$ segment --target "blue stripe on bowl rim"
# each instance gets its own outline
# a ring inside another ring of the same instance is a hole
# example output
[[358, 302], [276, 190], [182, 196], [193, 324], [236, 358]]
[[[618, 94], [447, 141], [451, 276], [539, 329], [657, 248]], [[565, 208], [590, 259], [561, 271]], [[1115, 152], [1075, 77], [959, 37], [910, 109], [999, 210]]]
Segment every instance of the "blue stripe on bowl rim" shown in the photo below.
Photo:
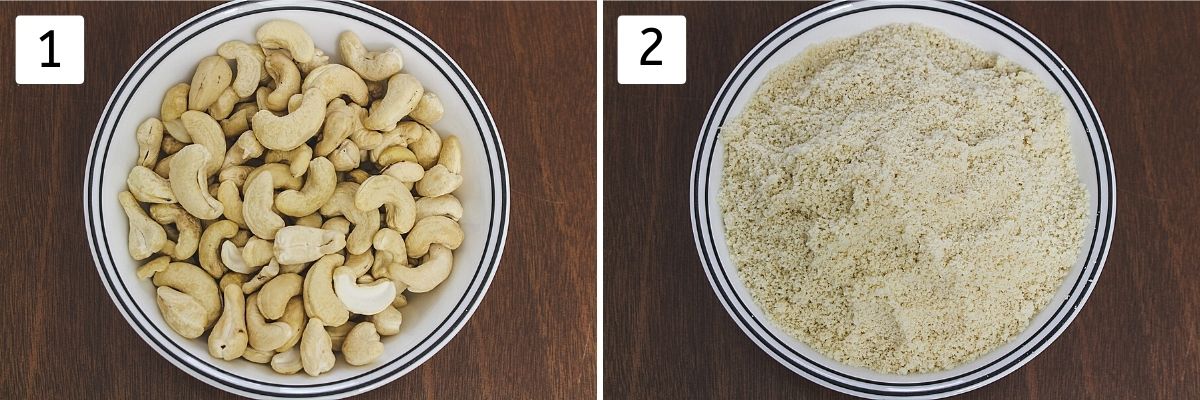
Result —
[[[320, 6], [283, 5], [271, 6], [273, 2], [241, 1], [214, 7], [179, 25], [148, 49], [122, 79], [106, 107], [93, 139], [89, 155], [84, 191], [85, 219], [93, 255], [102, 279], [118, 307], [129, 322], [154, 349], [185, 371], [228, 387], [217, 387], [255, 395], [288, 398], [298, 398], [345, 395], [389, 382], [423, 363], [454, 336], [478, 306], [493, 278], [501, 256], [508, 226], [509, 198], [507, 168], [500, 139], [490, 112], [473, 84], [460, 68], [444, 51], [416, 29], [388, 14], [368, 6], [352, 2], [314, 2]], [[428, 60], [452, 85], [471, 113], [474, 124], [482, 139], [492, 182], [491, 207], [494, 213], [490, 219], [484, 250], [468, 288], [447, 317], [434, 329], [433, 333], [396, 358], [352, 377], [326, 383], [298, 385], [269, 383], [234, 375], [183, 349], [165, 333], [149, 321], [145, 311], [132, 299], [129, 289], [117, 274], [103, 223], [104, 219], [98, 183], [103, 181], [104, 169], [117, 124], [137, 89], [164, 58], [193, 37], [213, 27], [238, 18], [272, 11], [304, 11], [330, 14], [355, 20], [384, 31]], [[353, 10], [383, 20], [388, 27], [352, 13]], [[237, 7], [254, 4], [264, 7], [238, 13]], [[352, 382], [370, 375], [376, 375], [361, 382]], [[118, 112], [114, 112], [117, 101], [122, 103]], [[198, 29], [181, 38], [191, 28]], [[338, 8], [348, 6], [350, 13]], [[135, 309], [141, 318], [133, 318]], [[258, 387], [273, 388], [282, 390], [265, 390]], [[128, 87], [136, 76], [137, 82]], [[341, 385], [331, 390], [321, 390]]]
[[[726, 309], [746, 334], [765, 351], [785, 366], [818, 383], [850, 394], [903, 397], [944, 396], [973, 389], [1010, 373], [1029, 360], [1052, 342], [1075, 316], [1090, 293], [1106, 257], [1115, 218], [1115, 179], [1106, 135], [1090, 99], [1075, 77], [1056, 55], [1030, 33], [1005, 17], [980, 6], [963, 2], [886, 3], [861, 7], [843, 7], [859, 0], [828, 3], [802, 14], [777, 29], [754, 48], [739, 64], [719, 91], [708, 113], [697, 144], [690, 192], [693, 232], [707, 277]], [[1005, 355], [972, 371], [952, 377], [924, 382], [882, 382], [855, 377], [832, 369], [812, 360], [786, 345], [768, 329], [733, 290], [732, 278], [728, 275], [716, 249], [708, 203], [709, 179], [714, 168], [713, 157], [719, 134], [718, 127], [722, 126], [731, 111], [732, 101], [744, 90], [749, 78], [775, 53], [789, 42], [815, 27], [848, 15], [880, 9], [910, 9], [941, 13], [966, 20], [985, 27], [1007, 39], [1038, 61], [1054, 78], [1056, 83], [1067, 95], [1075, 112], [1083, 123], [1095, 166], [1098, 185], [1096, 218], [1085, 264], [1066, 298], [1043, 325], [1027, 340]], [[1008, 27], [1028, 43], [1023, 43], [995, 26]], [[1060, 72], [1069, 84], [1065, 84], [1056, 72]], [[1007, 362], [998, 368], [992, 368], [1002, 362]]]

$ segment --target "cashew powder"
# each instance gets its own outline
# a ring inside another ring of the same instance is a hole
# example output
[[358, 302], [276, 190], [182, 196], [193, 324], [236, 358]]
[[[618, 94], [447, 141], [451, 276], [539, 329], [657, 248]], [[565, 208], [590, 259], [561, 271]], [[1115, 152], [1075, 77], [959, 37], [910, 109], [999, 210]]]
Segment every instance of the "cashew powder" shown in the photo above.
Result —
[[726, 154], [720, 201], [731, 256], [753, 296], [775, 324], [832, 359], [881, 372], [904, 374], [945, 370], [974, 359], [1010, 340], [1046, 305], [1077, 258], [1088, 218], [1086, 193], [1075, 170], [1062, 102], [1034, 75], [1006, 59], [979, 50], [932, 29], [914, 25], [893, 25], [809, 48], [796, 59], [772, 72], [741, 115], [720, 130]]

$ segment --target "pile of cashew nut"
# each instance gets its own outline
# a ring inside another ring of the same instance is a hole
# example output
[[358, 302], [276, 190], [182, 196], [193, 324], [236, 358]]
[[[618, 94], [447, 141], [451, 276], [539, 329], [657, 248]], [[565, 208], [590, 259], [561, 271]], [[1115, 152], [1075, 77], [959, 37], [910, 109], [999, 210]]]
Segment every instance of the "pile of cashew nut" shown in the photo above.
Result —
[[148, 260], [135, 271], [139, 278], [153, 280], [157, 304], [168, 327], [187, 339], [206, 336], [210, 355], [225, 360], [243, 358], [283, 374], [306, 373], [314, 377], [333, 368], [337, 351], [350, 366], [374, 362], [385, 351], [380, 337], [398, 334], [407, 293], [430, 292], [450, 275], [453, 253], [465, 238], [459, 223], [464, 208], [453, 193], [463, 182], [461, 148], [456, 136], [442, 137], [430, 127], [444, 115], [441, 101], [414, 77], [403, 72], [400, 50], [368, 51], [353, 32], [342, 32], [337, 41], [342, 64], [332, 63], [298, 23], [276, 19], [258, 27], [255, 44], [234, 40], [219, 45], [216, 54], [200, 60], [190, 82], [174, 85], [165, 94], [158, 118], [147, 118], [137, 129], [138, 158], [118, 199], [129, 221], [128, 251], [135, 260]]

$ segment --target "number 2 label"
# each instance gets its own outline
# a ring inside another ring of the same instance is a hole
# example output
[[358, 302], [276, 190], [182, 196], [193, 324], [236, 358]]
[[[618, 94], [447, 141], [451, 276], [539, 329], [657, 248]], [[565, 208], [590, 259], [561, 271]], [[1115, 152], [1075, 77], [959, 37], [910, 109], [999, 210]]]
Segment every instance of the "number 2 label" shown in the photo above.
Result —
[[641, 65], [662, 65], [662, 60], [648, 60], [647, 58], [654, 49], [661, 43], [662, 37], [661, 31], [656, 28], [650, 27], [652, 28], [647, 28], [641, 31], [643, 35], [650, 33], [654, 34], [655, 38], [653, 42], [646, 50], [643, 54], [640, 61]]
[[686, 82], [686, 18], [678, 15], [624, 15], [617, 18], [617, 81], [621, 84], [682, 84]]

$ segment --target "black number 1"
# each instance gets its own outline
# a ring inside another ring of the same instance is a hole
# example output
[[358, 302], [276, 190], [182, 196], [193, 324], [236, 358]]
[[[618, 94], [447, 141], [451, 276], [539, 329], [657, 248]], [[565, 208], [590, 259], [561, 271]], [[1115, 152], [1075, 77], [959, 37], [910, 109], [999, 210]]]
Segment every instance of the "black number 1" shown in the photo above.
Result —
[[49, 47], [48, 62], [41, 63], [41, 67], [60, 67], [59, 63], [54, 61], [54, 31], [50, 30], [40, 37], [40, 41], [49, 41]]
[[644, 35], [648, 33], [653, 33], [655, 36], [655, 40], [646, 50], [643, 54], [640, 61], [640, 65], [662, 65], [662, 60], [648, 60], [647, 58], [654, 49], [660, 44], [662, 37], [661, 31], [656, 28], [651, 27], [643, 30], [640, 32]]

